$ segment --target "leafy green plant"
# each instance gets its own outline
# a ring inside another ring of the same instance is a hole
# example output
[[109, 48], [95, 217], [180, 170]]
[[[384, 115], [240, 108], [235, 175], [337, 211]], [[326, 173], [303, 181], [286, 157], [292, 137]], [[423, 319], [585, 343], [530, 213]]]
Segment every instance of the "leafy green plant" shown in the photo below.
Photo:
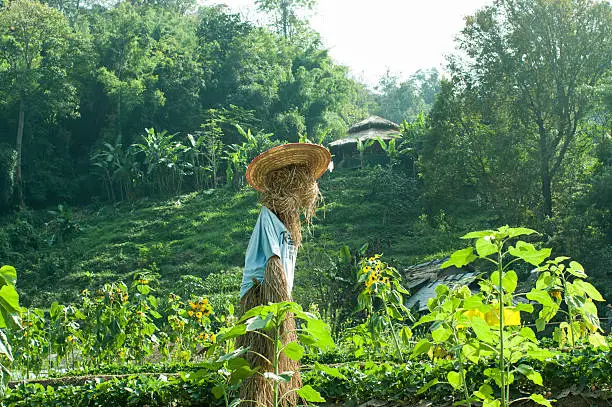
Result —
[[[547, 261], [535, 270], [540, 273], [534, 290], [527, 294], [527, 298], [540, 303], [542, 307], [535, 325], [542, 331], [545, 324], [549, 321], [559, 312], [563, 313], [567, 319], [556, 329], [555, 336], [561, 348], [568, 343], [572, 348], [580, 341], [585, 339], [596, 347], [608, 347], [607, 341], [601, 334], [603, 330], [600, 324], [595, 301], [603, 302], [604, 298], [594, 286], [585, 280], [587, 276], [582, 265], [575, 261], [570, 261], [568, 265], [569, 257], [561, 256]], [[562, 303], [566, 305], [566, 310], [561, 307]]]
[[[305, 312], [298, 304], [291, 302], [282, 302], [255, 307], [245, 313], [234, 327], [219, 336], [220, 341], [236, 338], [248, 332], [255, 332], [274, 344], [274, 350], [271, 361], [263, 355], [257, 354], [273, 367], [271, 372], [262, 372], [253, 370], [244, 359], [237, 359], [238, 356], [251, 352], [249, 349], [238, 349], [217, 359], [218, 363], [233, 359], [234, 361], [229, 367], [234, 369], [230, 377], [242, 379], [252, 374], [261, 375], [272, 386], [274, 396], [273, 407], [280, 407], [288, 395], [294, 392], [307, 402], [325, 402], [319, 392], [309, 385], [305, 385], [300, 389], [290, 389], [286, 394], [281, 394], [279, 390], [279, 383], [289, 383], [294, 372], [280, 372], [279, 367], [279, 361], [282, 354], [293, 360], [300, 360], [303, 356], [307, 347], [311, 347], [326, 350], [331, 349], [334, 345], [328, 325], [309, 312]], [[293, 314], [294, 318], [301, 323], [301, 327], [296, 329], [298, 336], [299, 342], [290, 342], [284, 343], [281, 333], [281, 327], [285, 319], [289, 314]], [[221, 385], [214, 390], [216, 396], [220, 397], [227, 394], [225, 385]], [[239, 400], [236, 402], [255, 402], [251, 400]]]
[[133, 146], [124, 147], [119, 136], [114, 144], [105, 142], [93, 152], [90, 158], [90, 162], [97, 168], [104, 183], [108, 198], [114, 201], [117, 201], [116, 188], [119, 188], [119, 195], [121, 200], [127, 199], [133, 194], [136, 180], [140, 174], [136, 155], [138, 150]]
[[360, 164], [360, 168], [364, 168], [364, 156], [365, 152], [368, 148], [372, 146], [375, 141], [374, 139], [368, 140], [364, 142], [360, 138], [356, 138], [356, 146], [357, 150], [359, 153]]
[[59, 204], [56, 210], [49, 210], [48, 212], [55, 217], [45, 225], [50, 229], [51, 236], [47, 241], [50, 246], [56, 242], [61, 243], [79, 230], [79, 224], [74, 221], [73, 214], [71, 208], [66, 205]]
[[5, 331], [19, 329], [21, 328], [20, 315], [19, 297], [15, 287], [17, 279], [17, 274], [15, 268], [4, 264], [0, 269], [0, 394], [4, 394], [4, 388], [11, 374], [11, 365], [13, 361], [13, 353]]
[[[506, 407], [512, 402], [510, 388], [518, 373], [538, 385], [542, 386], [542, 376], [531, 366], [520, 361], [525, 354], [536, 360], [542, 360], [551, 357], [553, 353], [538, 346], [538, 341], [532, 329], [521, 325], [520, 312], [532, 313], [534, 309], [532, 304], [518, 303], [514, 305], [515, 292], [518, 282], [518, 275], [509, 267], [520, 260], [538, 268], [550, 255], [551, 249], [538, 249], [532, 244], [521, 240], [515, 241], [517, 237], [536, 234], [533, 229], [504, 227], [496, 229], [467, 233], [463, 239], [475, 239], [475, 248], [471, 246], [453, 253], [450, 258], [442, 267], [454, 266], [460, 268], [479, 259], [492, 263], [495, 267], [490, 276], [481, 282], [481, 293], [471, 296], [464, 287], [453, 291], [444, 286], [436, 290], [438, 296], [429, 303], [431, 313], [420, 319], [419, 323], [432, 322], [432, 336], [438, 344], [451, 338], [459, 363], [459, 372], [448, 373], [448, 382], [457, 389], [463, 388], [465, 401], [469, 406], [473, 399], [480, 399], [485, 407]], [[470, 395], [466, 383], [463, 359], [477, 363], [482, 359], [495, 358], [496, 366], [484, 370], [485, 382]], [[527, 298], [545, 304], [544, 317], [550, 319], [557, 311], [545, 308], [551, 303], [549, 293], [537, 288], [526, 294]], [[534, 393], [527, 397], [539, 404], [550, 406], [550, 402], [543, 395]], [[413, 356], [427, 351], [431, 344], [423, 339], [415, 348]], [[499, 396], [495, 395], [491, 383], [499, 388]], [[550, 274], [542, 274], [541, 281], [546, 280]], [[469, 329], [472, 333], [462, 333], [461, 328]], [[548, 265], [559, 264], [552, 260]], [[576, 264], [572, 269], [579, 269]]]
[[[403, 360], [403, 356], [397, 332], [393, 321], [402, 322], [413, 320], [411, 313], [404, 305], [403, 296], [410, 293], [400, 284], [401, 276], [397, 270], [381, 260], [381, 255], [376, 253], [373, 257], [362, 259], [357, 275], [358, 283], [363, 284], [364, 288], [358, 296], [358, 311], [365, 310], [368, 318], [367, 323], [368, 329], [373, 340], [379, 338], [382, 331], [388, 328], [391, 332], [398, 359]], [[405, 325], [400, 332], [400, 336], [406, 341], [411, 338], [413, 332]]]
[[145, 129], [145, 133], [142, 137], [142, 142], [134, 145], [136, 151], [144, 155], [142, 163], [145, 166], [143, 171], [145, 183], [148, 186], [155, 192], [167, 192], [180, 193], [186, 171], [189, 164], [184, 157], [184, 153], [187, 147], [180, 143], [173, 140], [176, 134], [170, 134], [165, 130], [156, 132], [153, 128]]

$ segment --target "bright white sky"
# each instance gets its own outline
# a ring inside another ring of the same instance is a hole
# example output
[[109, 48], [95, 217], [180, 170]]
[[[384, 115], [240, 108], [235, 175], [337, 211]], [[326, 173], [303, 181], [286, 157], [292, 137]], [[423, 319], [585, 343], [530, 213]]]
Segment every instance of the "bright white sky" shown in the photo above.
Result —
[[[478, 9], [492, 2], [492, 0], [320, 0], [310, 19], [312, 27], [320, 33], [325, 45], [336, 62], [349, 66], [352, 74], [355, 78], [372, 86], [376, 84], [378, 80], [388, 69], [404, 78], [420, 69], [437, 68], [442, 70], [445, 63], [445, 56], [454, 50], [454, 38], [464, 25], [464, 17], [473, 13]], [[256, 19], [253, 9], [254, 0], [203, 0], [204, 4], [224, 3], [247, 18]]]

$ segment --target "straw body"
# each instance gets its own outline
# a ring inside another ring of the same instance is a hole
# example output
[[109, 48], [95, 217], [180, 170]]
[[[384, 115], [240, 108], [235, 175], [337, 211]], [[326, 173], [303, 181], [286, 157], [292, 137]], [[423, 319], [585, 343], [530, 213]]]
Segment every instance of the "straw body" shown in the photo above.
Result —
[[[267, 262], [264, 277], [264, 282], [254, 286], [246, 293], [241, 302], [241, 314], [256, 306], [285, 301], [291, 301], [291, 296], [289, 292], [285, 274], [280, 259], [276, 256], [272, 256]], [[247, 347], [252, 351], [247, 354], [246, 358], [252, 368], [259, 368], [259, 372], [273, 372], [273, 367], [253, 352], [259, 353], [272, 362], [274, 355], [274, 344], [269, 340], [261, 335], [254, 333], [247, 333], [237, 339], [236, 347]], [[274, 402], [272, 382], [265, 379], [259, 373], [243, 380], [240, 390], [240, 400], [253, 400], [249, 402], [245, 401], [241, 404], [251, 407], [273, 406]], [[279, 387], [279, 397], [294, 389], [299, 389], [302, 385], [300, 373], [300, 365], [298, 361], [291, 360], [281, 353], [279, 360], [279, 372], [293, 371], [294, 375], [289, 383], [281, 383]], [[283, 344], [297, 340], [295, 321], [292, 315], [288, 315], [281, 327], [281, 336]], [[296, 405], [298, 401], [297, 394], [291, 391], [283, 401], [283, 405], [287, 407]]]

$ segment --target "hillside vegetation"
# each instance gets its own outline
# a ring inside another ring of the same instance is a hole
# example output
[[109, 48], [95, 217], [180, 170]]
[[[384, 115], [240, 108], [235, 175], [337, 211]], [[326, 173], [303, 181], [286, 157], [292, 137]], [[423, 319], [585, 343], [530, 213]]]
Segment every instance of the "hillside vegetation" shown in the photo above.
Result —
[[[163, 288], [177, 292], [237, 291], [247, 243], [258, 214], [257, 193], [249, 187], [238, 191], [221, 189], [196, 192], [171, 198], [147, 199], [110, 205], [93, 206], [55, 211], [31, 211], [3, 218], [3, 245], [7, 263], [16, 265], [20, 276], [18, 286], [22, 293], [23, 304], [47, 307], [53, 300], [71, 301], [85, 288], [95, 288], [106, 282], [131, 279], [135, 271], [145, 268], [160, 273]], [[429, 219], [421, 213], [419, 202], [400, 195], [408, 188], [417, 189], [411, 182], [405, 180], [399, 186], [381, 182], [380, 177], [389, 176], [384, 170], [338, 170], [320, 180], [325, 200], [312, 227], [299, 257], [299, 272], [307, 286], [309, 269], [317, 261], [315, 257], [324, 253], [332, 259], [344, 244], [355, 250], [368, 242], [368, 251], [381, 253], [398, 267], [407, 266], [424, 259], [444, 255], [460, 244], [457, 237], [472, 227], [486, 227], [488, 223], [485, 214], [464, 218], [457, 224], [450, 225], [448, 218]]]

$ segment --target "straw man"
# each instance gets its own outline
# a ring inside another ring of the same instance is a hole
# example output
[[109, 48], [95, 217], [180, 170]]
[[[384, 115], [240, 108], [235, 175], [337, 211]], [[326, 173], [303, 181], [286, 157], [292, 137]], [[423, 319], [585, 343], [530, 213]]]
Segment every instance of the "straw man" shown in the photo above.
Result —
[[[257, 306], [291, 300], [297, 251], [302, 242], [302, 221], [310, 223], [321, 197], [316, 179], [325, 173], [331, 161], [331, 155], [327, 149], [318, 145], [302, 143], [293, 143], [275, 147], [262, 153], [249, 164], [246, 174], [247, 183], [260, 192], [261, 211], [249, 242], [245, 258], [245, 266], [240, 294], [241, 313]], [[247, 358], [252, 367], [258, 367], [260, 372], [273, 371], [272, 366], [256, 354], [260, 354], [273, 361], [273, 344], [261, 335], [250, 333], [239, 338], [237, 345], [250, 348]], [[244, 379], [239, 396], [243, 400], [252, 400], [248, 405], [271, 406], [273, 402], [273, 388], [260, 374]], [[295, 372], [290, 383], [281, 383], [280, 395], [301, 387], [300, 367], [298, 363], [281, 354], [279, 368], [281, 372], [288, 371]], [[295, 321], [290, 315], [283, 323], [281, 333], [284, 344], [297, 340]], [[284, 405], [296, 405], [298, 400], [296, 392], [291, 392], [285, 401]]]

